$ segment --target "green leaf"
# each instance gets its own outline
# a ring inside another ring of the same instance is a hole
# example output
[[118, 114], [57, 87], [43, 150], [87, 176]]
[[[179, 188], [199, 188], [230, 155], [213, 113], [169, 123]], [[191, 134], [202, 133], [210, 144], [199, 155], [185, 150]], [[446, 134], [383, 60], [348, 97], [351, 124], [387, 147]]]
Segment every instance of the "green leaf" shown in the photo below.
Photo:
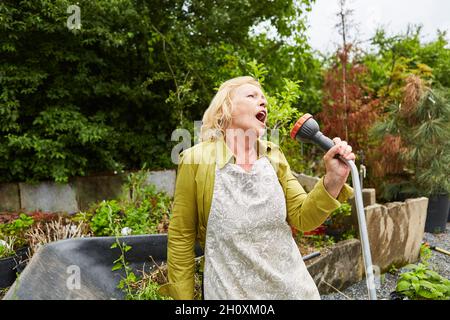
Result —
[[396, 290], [400, 292], [408, 290], [411, 288], [411, 283], [407, 281], [399, 281], [397, 285], [397, 286]]
[[436, 294], [432, 292], [425, 289], [419, 289], [417, 293], [420, 296], [428, 299], [432, 299], [436, 297]]
[[127, 277], [128, 280], [134, 282], [136, 282], [136, 278], [137, 280], [136, 275], [132, 272], [130, 272]]
[[123, 268], [123, 265], [119, 263], [117, 263], [112, 267], [112, 271], [114, 271], [119, 270]]

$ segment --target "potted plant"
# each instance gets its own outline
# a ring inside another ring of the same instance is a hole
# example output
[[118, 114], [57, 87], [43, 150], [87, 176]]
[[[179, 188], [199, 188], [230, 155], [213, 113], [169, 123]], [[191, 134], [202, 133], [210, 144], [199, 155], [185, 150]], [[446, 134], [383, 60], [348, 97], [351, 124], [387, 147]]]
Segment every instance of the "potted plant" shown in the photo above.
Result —
[[27, 242], [24, 235], [26, 231], [34, 222], [34, 219], [24, 214], [20, 214], [19, 218], [7, 223], [0, 224], [0, 288], [5, 288], [10, 286], [16, 278], [16, 274], [21, 272], [26, 265], [28, 249]]
[[449, 203], [448, 198], [450, 189], [450, 104], [449, 93], [442, 90], [436, 90], [426, 89], [416, 108], [414, 115], [419, 119], [419, 124], [413, 127], [412, 133], [414, 140], [412, 144], [411, 157], [415, 164], [415, 181], [421, 190], [421, 195], [429, 196], [429, 200], [425, 231], [436, 233], [445, 231], [448, 218]]
[[448, 195], [450, 191], [450, 95], [449, 89], [437, 88], [433, 89], [416, 76], [411, 76], [406, 79], [402, 100], [398, 105], [391, 105], [383, 122], [374, 127], [373, 133], [380, 138], [393, 137], [401, 151], [399, 156], [402, 163], [402, 170], [389, 183], [392, 190], [412, 196], [425, 196], [429, 198], [429, 204], [425, 232], [441, 232], [445, 230], [448, 214]]
[[344, 201], [337, 209], [332, 212], [330, 216], [324, 224], [326, 228], [326, 234], [333, 237], [336, 241], [340, 241], [346, 231], [347, 232], [351, 227], [351, 213], [352, 213], [350, 204]]

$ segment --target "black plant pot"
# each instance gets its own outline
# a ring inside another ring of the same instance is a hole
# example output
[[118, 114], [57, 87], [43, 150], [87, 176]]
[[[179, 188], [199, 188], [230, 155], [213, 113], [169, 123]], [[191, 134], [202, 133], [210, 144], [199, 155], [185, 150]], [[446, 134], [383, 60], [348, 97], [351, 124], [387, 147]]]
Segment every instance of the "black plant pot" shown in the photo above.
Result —
[[426, 232], [435, 233], [440, 233], [446, 231], [446, 224], [448, 220], [449, 210], [449, 205], [448, 194], [441, 195], [433, 195], [429, 197], [429, 199], [425, 229]]
[[448, 220], [446, 221], [450, 222], [450, 198], [448, 199], [449, 205], [448, 216]]
[[396, 291], [394, 291], [390, 293], [389, 299], [392, 300], [405, 300], [408, 298], [405, 295]]
[[336, 241], [340, 241], [342, 237], [346, 230], [344, 227], [339, 227], [341, 228], [327, 228], [326, 233], [328, 236], [332, 236], [335, 240]]
[[20, 249], [16, 250], [16, 254], [13, 256], [0, 259], [0, 289], [6, 288], [12, 285], [16, 279], [16, 274], [22, 272], [25, 267], [28, 258], [27, 256], [28, 250], [28, 246]]

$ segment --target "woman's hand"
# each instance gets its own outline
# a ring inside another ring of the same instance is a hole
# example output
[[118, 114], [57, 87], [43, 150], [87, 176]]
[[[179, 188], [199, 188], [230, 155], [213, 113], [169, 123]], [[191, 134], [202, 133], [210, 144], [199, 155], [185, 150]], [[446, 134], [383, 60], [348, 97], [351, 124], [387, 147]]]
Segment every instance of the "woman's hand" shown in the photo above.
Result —
[[352, 152], [352, 147], [346, 142], [337, 137], [332, 140], [336, 144], [324, 155], [323, 159], [325, 163], [326, 173], [324, 179], [324, 185], [327, 191], [336, 199], [347, 179], [350, 172], [350, 167], [342, 161], [334, 158], [336, 154], [340, 154], [344, 158], [348, 160], [355, 160], [356, 156]]

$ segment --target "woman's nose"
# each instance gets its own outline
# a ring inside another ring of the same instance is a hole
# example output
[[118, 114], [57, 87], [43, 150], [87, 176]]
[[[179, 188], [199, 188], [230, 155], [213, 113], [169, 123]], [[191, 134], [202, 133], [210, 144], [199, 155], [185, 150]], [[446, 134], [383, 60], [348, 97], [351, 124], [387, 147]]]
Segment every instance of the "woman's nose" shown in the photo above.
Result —
[[267, 104], [266, 98], [265, 100], [264, 98], [262, 99], [261, 100], [259, 105], [262, 107], [266, 108]]

